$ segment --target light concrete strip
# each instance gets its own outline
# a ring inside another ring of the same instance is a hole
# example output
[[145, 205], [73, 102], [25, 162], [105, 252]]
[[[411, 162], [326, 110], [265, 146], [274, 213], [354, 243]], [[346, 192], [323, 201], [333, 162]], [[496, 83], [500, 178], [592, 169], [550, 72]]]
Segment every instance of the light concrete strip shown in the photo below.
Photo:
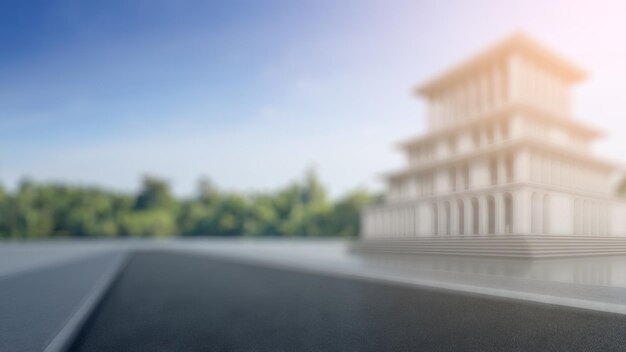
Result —
[[[578, 295], [579, 298], [561, 294], [564, 286], [579, 288], [583, 285], [548, 282], [527, 279], [487, 277], [493, 281], [486, 285], [472, 285], [453, 280], [447, 280], [443, 277], [439, 280], [420, 278], [421, 273], [409, 273], [397, 272], [383, 268], [376, 269], [371, 267], [365, 267], [347, 262], [296, 260], [287, 253], [283, 255], [255, 255], [247, 251], [238, 252], [234, 250], [225, 251], [219, 250], [211, 250], [207, 248], [178, 247], [179, 250], [200, 255], [207, 255], [288, 270], [300, 270], [312, 273], [318, 273], [343, 277], [351, 277], [379, 282], [384, 282], [403, 285], [436, 288], [485, 295], [543, 303], [621, 314], [626, 314], [626, 304], [617, 303], [608, 299], [604, 301], [587, 299], [585, 294]], [[526, 283], [537, 286], [546, 285], [545, 293], [538, 293], [528, 289], [518, 289]], [[604, 290], [608, 291], [615, 288], [605, 288], [593, 286], [594, 289]], [[512, 281], [517, 285], [511, 285]], [[586, 288], [592, 288], [588, 284]]]
[[110, 251], [105, 253], [100, 253], [85, 257], [75, 258], [53, 265], [20, 272], [5, 276], [0, 279], [0, 311], [0, 351], [4, 352], [21, 351], [43, 351], [65, 325], [93, 290], [93, 288], [118, 260], [123, 255], [123, 251]]
[[45, 348], [43, 352], [62, 352], [67, 350], [80, 330], [103, 297], [118, 276], [127, 264], [130, 254], [126, 252], [121, 254], [100, 278], [90, 291], [85, 297], [76, 310], [61, 329]]
[[92, 257], [101, 253], [106, 253], [118, 248], [120, 244], [112, 241], [80, 241], [61, 240], [57, 241], [9, 242], [0, 241], [0, 280], [15, 275], [23, 274], [27, 272], [57, 265], [67, 262]]

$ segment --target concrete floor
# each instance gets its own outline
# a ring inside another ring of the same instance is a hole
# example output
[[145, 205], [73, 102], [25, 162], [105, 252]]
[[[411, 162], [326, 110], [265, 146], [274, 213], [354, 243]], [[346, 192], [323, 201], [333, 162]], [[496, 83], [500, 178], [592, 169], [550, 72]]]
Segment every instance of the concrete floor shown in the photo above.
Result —
[[524, 260], [450, 256], [398, 255], [371, 255], [349, 253], [347, 243], [339, 241], [299, 241], [295, 240], [243, 241], [221, 240], [211, 241], [199, 240], [165, 242], [161, 247], [206, 255], [220, 256], [280, 267], [293, 268], [336, 275], [345, 275], [409, 285], [427, 286], [518, 299], [617, 313], [626, 314], [626, 255], [614, 256]]
[[208, 256], [187, 255], [180, 252], [152, 252], [136, 254], [86, 326], [71, 351], [90, 351], [614, 351], [623, 350], [626, 343], [626, 316], [592, 311], [425, 288], [410, 288], [405, 286], [265, 267], [225, 259], [217, 260]]
[[[300, 275], [313, 274], [352, 282], [354, 278], [383, 287], [400, 286], [421, 292], [427, 287], [463, 292], [463, 296], [479, 294], [609, 312], [626, 313], [626, 256], [548, 260], [505, 260], [453, 257], [354, 255], [347, 252], [347, 242], [328, 240], [268, 240], [264, 241], [199, 239], [194, 240], [136, 241], [71, 241], [19, 243], [5, 243], [0, 245], [0, 297], [3, 303], [0, 307], [0, 351], [42, 350], [55, 351], [49, 343], [59, 339], [87, 304], [105, 275], [120, 263], [125, 254], [137, 251], [165, 251], [199, 259], [227, 260], [232, 263], [251, 264], [265, 270], [291, 271]], [[207, 280], [213, 275], [207, 272]]]

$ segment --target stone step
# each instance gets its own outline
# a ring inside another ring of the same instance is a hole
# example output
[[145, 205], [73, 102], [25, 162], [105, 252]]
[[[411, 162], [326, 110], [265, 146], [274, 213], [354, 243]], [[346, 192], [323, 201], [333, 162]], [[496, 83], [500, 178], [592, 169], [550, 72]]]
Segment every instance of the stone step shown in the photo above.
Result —
[[[524, 249], [493, 248], [470, 249], [462, 248], [444, 248], [440, 247], [428, 248], [404, 248], [382, 247], [353, 247], [357, 250], [368, 251], [373, 250], [396, 251], [418, 251], [422, 252], [433, 251], [466, 252], [489, 253], [526, 253], [530, 250]], [[553, 253], [569, 252], [573, 253], [596, 252], [626, 252], [626, 248], [613, 249], [609, 248], [591, 249], [579, 248], [563, 250], [557, 249], [545, 249], [539, 248], [537, 249], [532, 249], [532, 252], [537, 253]]]
[[611, 255], [626, 254], [626, 237], [585, 237], [563, 236], [533, 236], [511, 235], [509, 236], [491, 236], [463, 237], [457, 236], [443, 237], [399, 238], [384, 240], [360, 240], [353, 243], [351, 248], [354, 252], [418, 254], [495, 256], [506, 257], [525, 257], [534, 258], [578, 256]]
[[513, 241], [522, 241], [526, 242], [530, 241], [553, 242], [571, 241], [582, 242], [621, 242], [626, 243], [626, 237], [580, 237], [576, 236], [566, 237], [561, 237], [545, 236], [541, 237], [519, 236], [512, 236], [508, 237], [502, 236], [495, 236], [491, 237], [483, 236], [479, 237], [467, 236], [439, 236], [435, 237], [417, 237], [407, 238], [403, 237], [397, 238], [388, 238], [366, 239], [362, 239], [365, 241], [399, 241], [397, 242], [404, 241], [414, 242], [425, 241], [439, 241], [446, 242], [458, 240], [459, 241], [487, 241], [491, 242], [498, 241], [502, 241], [506, 242]]
[[407, 246], [353, 246], [356, 248], [380, 248], [404, 250], [432, 250], [437, 249], [469, 251], [474, 251], [478, 250], [491, 251], [495, 250], [498, 251], [502, 250], [515, 251], [525, 251], [529, 250], [538, 251], [564, 251], [562, 250], [574, 251], [578, 250], [582, 251], [589, 250], [593, 251], [604, 250], [624, 250], [626, 247], [572, 247], [566, 248], [544, 247], [508, 247], [504, 246], [496, 247], [498, 246], [486, 247], [471, 247], [449, 246]]

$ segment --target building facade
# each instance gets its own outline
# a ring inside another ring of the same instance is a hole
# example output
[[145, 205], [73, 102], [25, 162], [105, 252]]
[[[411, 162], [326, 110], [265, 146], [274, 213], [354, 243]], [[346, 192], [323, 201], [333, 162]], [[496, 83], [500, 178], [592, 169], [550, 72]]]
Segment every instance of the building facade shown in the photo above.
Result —
[[367, 208], [362, 214], [361, 235], [363, 239], [377, 239], [414, 237], [492, 235], [626, 236], [626, 205], [616, 198], [612, 180], [619, 166], [592, 154], [591, 143], [602, 136], [602, 132], [571, 117], [571, 88], [585, 77], [585, 72], [522, 34], [516, 34], [416, 89], [416, 93], [427, 101], [427, 130], [425, 134], [400, 143], [400, 148], [406, 157], [406, 167], [386, 174], [388, 192], [384, 203]]

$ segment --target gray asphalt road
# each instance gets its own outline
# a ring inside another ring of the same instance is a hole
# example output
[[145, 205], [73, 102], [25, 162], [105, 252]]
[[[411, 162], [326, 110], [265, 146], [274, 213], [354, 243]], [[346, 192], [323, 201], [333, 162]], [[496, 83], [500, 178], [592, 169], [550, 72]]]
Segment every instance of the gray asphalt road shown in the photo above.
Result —
[[159, 252], [147, 252], [136, 254], [81, 333], [73, 346], [73, 351], [460, 351], [597, 351], [626, 350], [626, 317], [618, 315], [436, 290], [414, 288], [261, 267], [198, 256]]

